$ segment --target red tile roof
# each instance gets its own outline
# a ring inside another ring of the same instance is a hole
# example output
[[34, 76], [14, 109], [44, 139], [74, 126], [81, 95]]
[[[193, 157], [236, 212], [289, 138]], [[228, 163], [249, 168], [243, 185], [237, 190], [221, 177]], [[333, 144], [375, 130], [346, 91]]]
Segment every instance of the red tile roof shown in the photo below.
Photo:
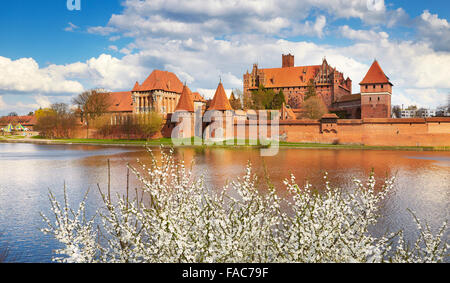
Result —
[[265, 82], [264, 87], [269, 88], [293, 87], [302, 86], [307, 86], [310, 80], [315, 78], [321, 67], [319, 64], [314, 66], [305, 66], [293, 67], [277, 68], [261, 69], [265, 75]]
[[132, 90], [133, 91], [139, 91], [140, 87], [139, 83], [137, 82], [136, 82]]
[[129, 92], [115, 92], [109, 93], [111, 106], [109, 107], [108, 112], [133, 112], [132, 92], [128, 91]]
[[216, 110], [220, 111], [233, 110], [227, 97], [223, 86], [221, 82], [220, 82], [217, 89], [213, 99], [210, 105], [208, 110]]
[[194, 102], [202, 102], [206, 103], [206, 101], [203, 96], [199, 93], [197, 92], [196, 92], [192, 93], [192, 94]]
[[336, 114], [332, 113], [330, 114], [326, 114], [322, 116], [322, 119], [337, 119], [339, 118]]
[[0, 126], [6, 126], [4, 125], [14, 124], [14, 125], [19, 123], [24, 126], [32, 126], [36, 124], [37, 122], [36, 118], [33, 114], [33, 116], [8, 116], [0, 117]]
[[138, 91], [145, 91], [160, 90], [177, 93], [181, 94], [183, 89], [183, 84], [174, 73], [166, 71], [154, 70], [150, 75], [143, 83], [139, 88]]
[[361, 94], [354, 94], [350, 95], [346, 95], [341, 97], [336, 101], [339, 102], [345, 102], [361, 100]]
[[389, 79], [385, 74], [381, 68], [377, 60], [375, 60], [370, 68], [368, 72], [360, 84], [363, 85], [363, 84], [388, 83], [392, 85], [389, 80]]
[[192, 93], [186, 85], [184, 85], [178, 104], [176, 107], [175, 111], [183, 111], [194, 112], [194, 102], [193, 98]]

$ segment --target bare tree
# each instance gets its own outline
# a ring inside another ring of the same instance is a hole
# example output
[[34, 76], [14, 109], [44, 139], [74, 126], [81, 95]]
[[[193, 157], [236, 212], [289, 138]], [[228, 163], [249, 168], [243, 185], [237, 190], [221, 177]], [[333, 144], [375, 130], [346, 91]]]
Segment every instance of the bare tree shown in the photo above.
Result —
[[36, 128], [40, 133], [41, 136], [48, 138], [70, 138], [76, 125], [76, 117], [74, 113], [70, 110], [68, 105], [64, 103], [56, 103], [52, 104], [50, 108], [40, 109], [36, 111], [36, 115], [37, 121]]
[[90, 120], [101, 116], [107, 112], [112, 103], [111, 102], [110, 97], [108, 93], [102, 92], [95, 90], [90, 90], [84, 92], [80, 94], [75, 98], [73, 99], [73, 103], [79, 107], [81, 111], [82, 119], [83, 117], [86, 124], [87, 133], [86, 138], [90, 137], [89, 136], [89, 128]]
[[304, 111], [304, 116], [305, 118], [314, 119], [319, 119], [328, 112], [328, 110], [326, 106], [323, 102], [321, 98], [317, 96], [313, 96], [304, 101], [302, 108]]

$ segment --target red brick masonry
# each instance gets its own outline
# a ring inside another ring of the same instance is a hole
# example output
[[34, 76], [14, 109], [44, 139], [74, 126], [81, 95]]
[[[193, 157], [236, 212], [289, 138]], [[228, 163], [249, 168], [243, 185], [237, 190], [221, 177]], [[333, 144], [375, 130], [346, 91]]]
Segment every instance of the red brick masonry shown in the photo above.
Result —
[[355, 144], [361, 144], [371, 146], [432, 146], [437, 147], [450, 146], [450, 118], [425, 118], [403, 119], [367, 118], [368, 119], [340, 120], [328, 122], [316, 120], [294, 120], [280, 121], [280, 135], [282, 140], [290, 142], [324, 143]]

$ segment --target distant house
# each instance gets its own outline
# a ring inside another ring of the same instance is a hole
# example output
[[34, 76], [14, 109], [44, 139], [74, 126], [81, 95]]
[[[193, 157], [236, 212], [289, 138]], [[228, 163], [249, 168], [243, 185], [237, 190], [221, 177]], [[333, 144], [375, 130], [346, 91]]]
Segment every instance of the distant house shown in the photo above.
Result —
[[35, 125], [37, 124], [37, 120], [35, 116], [33, 115], [31, 116], [8, 116], [0, 117], [0, 128], [6, 127], [10, 124], [14, 125], [20, 124], [24, 127], [29, 129], [30, 130], [34, 130]]

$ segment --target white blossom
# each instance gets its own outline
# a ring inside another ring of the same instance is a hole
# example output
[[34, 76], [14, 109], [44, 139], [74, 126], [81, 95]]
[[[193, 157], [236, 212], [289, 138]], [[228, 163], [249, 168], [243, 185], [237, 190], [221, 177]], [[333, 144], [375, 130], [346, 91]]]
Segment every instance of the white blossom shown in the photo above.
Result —
[[183, 163], [174, 158], [172, 149], [162, 149], [161, 159], [156, 159], [148, 149], [153, 161], [146, 165], [138, 161], [142, 168], [129, 167], [142, 183], [142, 197], [132, 201], [120, 196], [115, 204], [102, 194], [105, 207], [98, 211], [101, 221], [100, 227], [96, 229], [93, 219], [87, 220], [85, 216], [85, 199], [76, 213], [68, 207], [67, 196], [63, 208], [50, 192], [50, 199], [55, 219], [55, 223], [43, 216], [48, 227], [41, 231], [54, 236], [65, 248], [55, 251], [57, 255], [54, 260], [60, 262], [177, 262], [190, 263], [213, 262], [244, 262], [249, 263], [272, 262], [441, 262], [446, 260], [449, 246], [443, 239], [446, 222], [435, 236], [428, 226], [424, 226], [415, 218], [420, 234], [412, 248], [406, 244], [402, 231], [377, 238], [369, 234], [369, 228], [377, 223], [380, 203], [393, 187], [394, 179], [388, 179], [376, 193], [376, 179], [372, 173], [366, 184], [354, 179], [355, 188], [350, 191], [333, 187], [328, 180], [328, 174], [324, 175], [324, 187], [321, 191], [307, 183], [302, 187], [296, 184], [294, 176], [284, 182], [291, 198], [279, 198], [274, 187], [263, 193], [249, 163], [244, 176], [228, 184], [221, 190], [213, 190], [206, 185], [203, 177], [197, 178]]

